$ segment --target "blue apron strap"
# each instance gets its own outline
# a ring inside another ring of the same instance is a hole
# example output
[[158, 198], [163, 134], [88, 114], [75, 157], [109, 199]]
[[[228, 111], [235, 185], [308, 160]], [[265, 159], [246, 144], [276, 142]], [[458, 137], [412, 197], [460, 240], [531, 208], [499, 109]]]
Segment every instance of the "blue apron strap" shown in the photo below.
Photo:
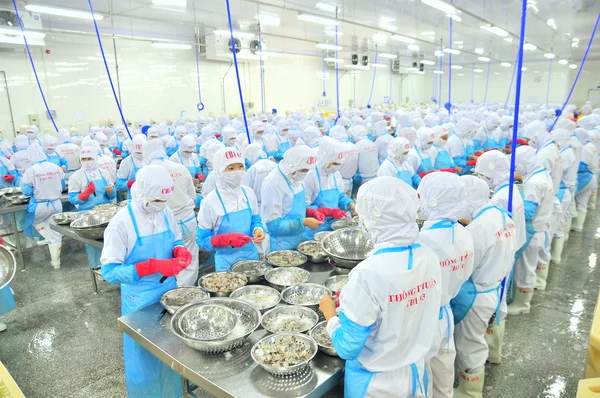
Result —
[[[191, 220], [195, 218], [195, 216], [193, 216], [186, 219], [177, 221], [177, 224], [181, 227], [182, 231], [182, 238], [184, 238], [191, 235], [192, 234], [188, 227], [187, 229], [186, 223]], [[168, 219], [164, 220], [168, 223]], [[185, 233], [186, 235], [184, 236], [183, 234]]]
[[448, 311], [447, 306], [444, 306], [440, 307], [438, 320], [442, 320], [445, 313], [447, 321], [447, 335], [448, 347], [447, 349], [449, 353], [450, 348], [449, 343], [450, 345], [451, 329], [449, 315]]
[[[410, 365], [412, 374], [412, 382], [411, 393], [411, 397], [415, 397], [417, 392], [417, 386], [418, 388], [420, 393], [423, 394], [424, 393], [423, 386], [420, 379], [419, 374], [418, 368], [417, 367], [414, 363]], [[425, 367], [426, 369], [426, 364]]]
[[413, 249], [416, 249], [421, 247], [420, 243], [415, 243], [407, 246], [393, 247], [385, 248], [377, 250], [373, 255], [377, 255], [387, 253], [396, 253], [403, 252], [407, 250], [409, 250], [409, 255], [408, 270], [412, 270], [413, 256]]
[[225, 205], [219, 192], [218, 188], [215, 188], [216, 193], [220, 202], [222, 206], [224, 211], [224, 215], [227, 219], [229, 222], [229, 216]]
[[538, 170], [532, 174], [527, 177], [523, 182], [523, 184], [526, 182], [535, 175], [545, 171], [547, 170], [544, 168], [542, 168]]
[[322, 192], [322, 187], [320, 179], [320, 173], [317, 166], [315, 169], [317, 177], [317, 179], [319, 187], [319, 192]]
[[289, 188], [293, 195], [294, 195], [294, 192], [292, 187], [289, 181], [285, 175], [283, 173], [280, 168], [280, 167], [279, 163], [277, 166], [278, 170], [286, 182]]
[[87, 183], [89, 184], [90, 182], [89, 178], [86, 171], [84, 169], [84, 175], [86, 178]]
[[143, 245], [142, 241], [140, 238], [140, 236], [138, 226], [134, 215], [133, 212], [131, 202], [127, 207], [130, 215], [136, 236], [137, 240], [141, 246]]
[[451, 228], [452, 245], [453, 243], [454, 245], [454, 225], [458, 222], [451, 220], [442, 220], [426, 229], [429, 230], [434, 229]]
[[421, 160], [422, 161], [423, 161], [423, 157], [422, 157], [420, 152], [416, 146], [414, 148], [417, 153], [419, 156]]
[[249, 208], [247, 209], [251, 211], [251, 206], [247, 195], [244, 189], [242, 187], [241, 189], [242, 193], [243, 193], [246, 200], [247, 206]]

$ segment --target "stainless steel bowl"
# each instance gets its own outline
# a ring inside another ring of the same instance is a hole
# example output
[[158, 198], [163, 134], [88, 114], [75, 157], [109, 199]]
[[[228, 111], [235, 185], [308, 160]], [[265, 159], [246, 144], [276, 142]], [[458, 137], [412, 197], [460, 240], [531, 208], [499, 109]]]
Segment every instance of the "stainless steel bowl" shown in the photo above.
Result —
[[[314, 357], [318, 351], [318, 347], [315, 341], [305, 334], [287, 333], [266, 336], [254, 345], [251, 350], [252, 359], [265, 370], [270, 373], [277, 376], [285, 376], [294, 374], [304, 370], [309, 363]], [[260, 351], [263, 345], [268, 344], [279, 344], [282, 340], [285, 341], [291, 337], [295, 338], [299, 344], [303, 345], [303, 348], [308, 351], [306, 360], [291, 366], [281, 366], [267, 363], [261, 358]]]
[[[211, 273], [205, 275], [200, 278], [198, 284], [212, 296], [215, 297], [227, 297], [235, 290], [241, 287], [246, 285], [248, 283], [248, 279], [245, 275], [234, 272], [223, 271], [219, 272], [215, 272]], [[237, 283], [233, 283], [233, 286], [217, 288], [212, 287], [205, 285], [209, 280], [223, 274], [229, 274], [231, 276], [227, 277], [233, 281], [237, 281]]]
[[266, 273], [270, 271], [273, 267], [264, 261], [256, 260], [246, 260], [235, 263], [232, 267], [232, 271], [245, 275], [248, 279], [248, 283], [257, 283], [263, 280]]
[[[300, 267], [306, 263], [308, 259], [305, 255], [295, 250], [277, 250], [270, 253], [266, 255], [266, 261], [271, 265], [275, 267]], [[281, 256], [285, 256], [293, 262], [276, 260], [276, 258]]]
[[288, 287], [282, 291], [281, 296], [283, 301], [291, 305], [297, 305], [309, 308], [317, 311], [318, 309], [320, 300], [322, 296], [327, 295], [331, 296], [333, 294], [331, 290], [322, 285], [311, 283], [301, 283]]
[[314, 328], [310, 330], [309, 335], [316, 343], [318, 347], [319, 351], [327, 355], [332, 356], [339, 357], [333, 345], [326, 329], [327, 321], [324, 321], [317, 324]]
[[16, 195], [12, 196], [9, 198], [10, 202], [14, 205], [20, 205], [29, 203], [30, 199], [30, 197], [25, 195], [19, 194], [20, 195]]
[[121, 209], [120, 208], [118, 205], [112, 204], [102, 204], [94, 207], [93, 210], [103, 210], [101, 211], [109, 210], [115, 212]]
[[0, 289], [4, 288], [11, 282], [15, 275], [17, 266], [15, 258], [12, 252], [8, 248], [3, 245], [0, 245]]
[[5, 187], [7, 188], [0, 189], [0, 196], [8, 196], [21, 194], [22, 192], [20, 187]]
[[263, 315], [261, 320], [261, 324], [263, 328], [273, 334], [280, 333], [304, 333], [310, 330], [317, 324], [319, 317], [316, 312], [309, 308], [301, 306], [280, 306], [270, 310]]
[[174, 314], [181, 307], [190, 303], [205, 300], [209, 298], [210, 294], [198, 287], [180, 287], [168, 291], [162, 295], [160, 303], [170, 314]]
[[257, 285], [245, 286], [238, 289], [231, 293], [230, 297], [232, 298], [241, 300], [249, 304], [258, 309], [263, 313], [279, 304], [281, 300], [279, 291], [269, 286]]
[[91, 213], [77, 218], [71, 222], [70, 226], [76, 233], [84, 238], [94, 240], [102, 240], [104, 232], [110, 220], [114, 216], [114, 212], [106, 211], [101, 212], [97, 212]]
[[[314, 263], [322, 263], [328, 260], [328, 254], [324, 252], [322, 247], [322, 243], [316, 240], [311, 241], [306, 241], [298, 245], [297, 250], [306, 256], [309, 262]], [[308, 252], [311, 247], [319, 248], [322, 254], [313, 255]]]
[[314, 234], [314, 240], [321, 242], [322, 242], [323, 239], [331, 233], [331, 231], [322, 231]]
[[117, 206], [121, 208], [124, 207], [125, 207], [132, 201], [130, 200], [124, 200], [120, 202], [119, 202]]
[[[171, 318], [170, 330], [187, 345], [192, 348], [205, 353], [216, 354], [230, 351], [241, 346], [244, 342], [256, 329], [260, 323], [260, 311], [243, 301], [229, 298], [211, 298], [205, 301], [190, 303], [178, 310]], [[220, 304], [225, 305], [231, 309], [236, 313], [238, 319], [234, 330], [227, 336], [221, 339], [210, 341], [201, 341], [185, 337], [182, 333], [178, 326], [180, 316], [188, 309], [210, 302], [212, 304]]]
[[352, 268], [365, 259], [369, 252], [373, 250], [373, 245], [363, 229], [356, 227], [352, 228], [345, 228], [342, 230], [334, 231], [322, 241], [324, 250], [337, 265], [343, 267]]
[[335, 293], [341, 291], [342, 288], [349, 279], [349, 275], [336, 275], [338, 276], [333, 276], [329, 278], [325, 281], [324, 285], [333, 292]]
[[274, 288], [280, 291], [287, 287], [300, 283], [308, 282], [311, 276], [310, 272], [300, 268], [296, 267], [291, 267], [287, 268], [275, 268], [267, 273], [265, 276], [265, 280]]
[[179, 318], [178, 323], [179, 328], [185, 337], [196, 340], [207, 341], [222, 339], [229, 335], [233, 330], [237, 323], [237, 315], [233, 310], [226, 306], [219, 304], [213, 304], [209, 302], [205, 302], [201, 305], [192, 307], [183, 312]]
[[335, 274], [342, 275], [348, 275], [352, 269], [353, 268], [342, 267], [338, 265], [330, 259], [328, 262], [329, 262], [329, 265], [331, 265]]
[[76, 219], [81, 216], [81, 213], [77, 212], [64, 212], [53, 215], [52, 218], [55, 223], [59, 225], [67, 225], [69, 224]]
[[358, 217], [355, 217], [351, 218], [347, 218], [336, 221], [334, 221], [331, 225], [332, 230], [334, 231], [346, 228], [355, 227], [359, 226], [358, 225]]

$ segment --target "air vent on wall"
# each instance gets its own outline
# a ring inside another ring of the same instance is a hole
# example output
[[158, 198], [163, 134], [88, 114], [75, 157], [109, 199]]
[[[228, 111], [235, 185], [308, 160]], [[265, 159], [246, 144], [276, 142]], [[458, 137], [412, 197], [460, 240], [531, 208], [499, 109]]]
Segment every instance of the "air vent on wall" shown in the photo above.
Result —
[[351, 61], [352, 65], [358, 65], [358, 54], [352, 54]]
[[368, 56], [363, 56], [361, 62], [363, 67], [364, 66], [368, 66], [369, 62], [369, 60]]
[[[241, 42], [238, 38], [234, 38], [235, 51], [237, 55], [241, 50]], [[232, 53], [233, 51], [232, 43], [231, 38], [228, 43], [228, 44], [229, 49]]]

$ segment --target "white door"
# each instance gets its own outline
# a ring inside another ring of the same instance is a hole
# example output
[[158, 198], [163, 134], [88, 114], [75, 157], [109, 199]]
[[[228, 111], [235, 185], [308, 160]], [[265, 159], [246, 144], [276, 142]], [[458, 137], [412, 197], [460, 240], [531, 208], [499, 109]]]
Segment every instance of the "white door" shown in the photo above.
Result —
[[6, 74], [4, 71], [0, 71], [0, 131], [2, 131], [5, 139], [6, 138], [13, 140], [15, 136], [14, 120], [12, 116], [12, 111], [9, 93], [8, 90]]

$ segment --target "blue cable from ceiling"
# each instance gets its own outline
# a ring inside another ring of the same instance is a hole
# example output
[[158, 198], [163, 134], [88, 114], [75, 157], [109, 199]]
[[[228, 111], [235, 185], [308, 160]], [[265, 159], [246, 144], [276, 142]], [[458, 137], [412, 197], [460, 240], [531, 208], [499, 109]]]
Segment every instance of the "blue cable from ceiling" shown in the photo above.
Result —
[[326, 75], [325, 76], [326, 71], [325, 66], [325, 58], [323, 55], [322, 62], [322, 83], [323, 87], [322, 96], [325, 97], [327, 96], [326, 91], [326, 83], [325, 79]]
[[[492, 60], [491, 62], [491, 58], [488, 62], [488, 66], [487, 73], [485, 89], [483, 101], [484, 102], [484, 106], [487, 102], [487, 95], [488, 91], [490, 74]], [[490, 55], [491, 57], [491, 52]]]
[[88, 0], [89, 9], [91, 13], [94, 26], [101, 53], [105, 67], [113, 94], [116, 103], [121, 117], [122, 122], [131, 140], [132, 136], [128, 128], [128, 126], [124, 117], [123, 112], [114, 87], [109, 69], [105, 55], [98, 28], [96, 20], [94, 17], [94, 13], [92, 5], [91, 0]]
[[[371, 106], [371, 101], [374, 90], [374, 88], [376, 76], [377, 67], [375, 66], [374, 65], [373, 71], [371, 88], [369, 97], [367, 103], [367, 108], [370, 108]], [[378, 51], [376, 51], [375, 54], [375, 58], [374, 63], [377, 64], [378, 60]]]
[[196, 63], [197, 79], [197, 83], [198, 97], [199, 101], [196, 106], [198, 110], [199, 111], [200, 111], [204, 110], [205, 106], [202, 101], [201, 88], [200, 78], [199, 57], [199, 51], [198, 40], [196, 40]]
[[[448, 101], [445, 105], [445, 107], [449, 112], [452, 106], [451, 101], [452, 76], [452, 54], [453, 53], [449, 52], [449, 61], [448, 70], [449, 74], [448, 79]], [[450, 50], [452, 50], [453, 32], [453, 20], [451, 16], [450, 15], [449, 28], [449, 42], [450, 40], [449, 46]]]
[[339, 72], [338, 51], [338, 25], [336, 25], [335, 27], [335, 31], [336, 59], [335, 65], [336, 71], [336, 111], [337, 114], [336, 123], [338, 119], [339, 121], [340, 115], [340, 106], [339, 85]]
[[[515, 77], [515, 73], [518, 67], [518, 62], [519, 52], [517, 55], [517, 59], [515, 62], [511, 79], [511, 82], [509, 86], [509, 90], [507, 94], [507, 97], [505, 102], [504, 109], [505, 111], [507, 108], [507, 107], [511, 92], [512, 92], [512, 88], [514, 81]], [[519, 72], [521, 72], [521, 68], [519, 66]]]
[[47, 112], [47, 114], [51, 121], [56, 132], [58, 132], [58, 128], [56, 124], [53, 116], [50, 110], [43, 91], [35, 66], [30, 50], [30, 49], [25, 33], [23, 23], [21, 19], [19, 14], [17, 5], [16, 0], [12, 0], [13, 4], [16, 15], [23, 37], [26, 49], [30, 63], [32, 67], [37, 84], [44, 104]]

